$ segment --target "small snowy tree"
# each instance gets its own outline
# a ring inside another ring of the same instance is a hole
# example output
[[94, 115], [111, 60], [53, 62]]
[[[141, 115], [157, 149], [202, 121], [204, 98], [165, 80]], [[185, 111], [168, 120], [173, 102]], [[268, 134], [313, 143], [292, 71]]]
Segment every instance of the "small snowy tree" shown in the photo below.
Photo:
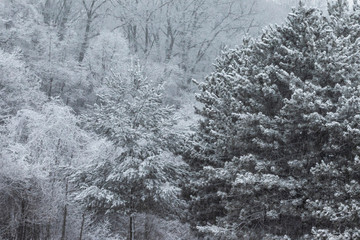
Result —
[[108, 80], [108, 90], [100, 96], [100, 104], [95, 107], [94, 112], [89, 119], [89, 125], [98, 133], [105, 136], [115, 144], [116, 150], [113, 156], [102, 161], [96, 161], [85, 169], [77, 173], [76, 178], [80, 183], [81, 191], [77, 198], [85, 202], [87, 207], [94, 210], [98, 213], [121, 213], [129, 217], [130, 237], [134, 236], [134, 218], [137, 213], [152, 213], [160, 216], [166, 213], [176, 213], [185, 205], [180, 198], [180, 190], [179, 186], [186, 171], [187, 166], [180, 157], [176, 156], [171, 152], [171, 148], [176, 142], [176, 135], [171, 128], [175, 122], [172, 108], [162, 104], [162, 87], [144, 77], [138, 64], [135, 64], [131, 70], [128, 78], [124, 78], [118, 75], [113, 75]]

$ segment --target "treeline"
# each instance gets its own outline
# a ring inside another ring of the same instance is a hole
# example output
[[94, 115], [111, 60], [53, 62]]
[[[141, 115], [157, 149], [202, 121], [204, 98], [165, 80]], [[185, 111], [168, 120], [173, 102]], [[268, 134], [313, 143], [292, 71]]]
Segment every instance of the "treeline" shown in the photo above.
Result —
[[[266, 28], [260, 38], [251, 38], [274, 10], [264, 12], [265, 6], [281, 6], [267, 1], [174, 0], [91, 0], [73, 1], [69, 0], [15, 1], [0, 1], [0, 238], [5, 239], [236, 239], [355, 239], [359, 238], [359, 133], [358, 49], [360, 6], [356, 1], [351, 8], [342, 0], [328, 6], [328, 14], [301, 5], [289, 15], [284, 25]], [[193, 123], [191, 98], [194, 90], [193, 80], [213, 71], [203, 82], [197, 83], [200, 91], [196, 96], [198, 123]], [[238, 44], [242, 46], [227, 51], [225, 46]], [[211, 62], [220, 54], [213, 69]]]

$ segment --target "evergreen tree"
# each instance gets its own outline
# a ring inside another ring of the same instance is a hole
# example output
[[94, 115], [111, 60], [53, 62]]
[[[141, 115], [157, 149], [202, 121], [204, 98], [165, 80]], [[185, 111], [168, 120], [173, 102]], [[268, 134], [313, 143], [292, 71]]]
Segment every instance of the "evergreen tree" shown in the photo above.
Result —
[[[196, 97], [204, 106], [196, 111], [203, 117], [190, 153], [194, 165], [200, 166], [200, 179], [206, 184], [197, 184], [199, 193], [191, 205], [196, 206], [207, 198], [207, 207], [215, 203], [220, 207], [212, 211], [206, 213], [208, 223], [215, 225], [198, 227], [202, 231], [208, 232], [225, 239], [251, 238], [256, 239], [277, 235], [297, 238], [301, 236], [322, 239], [331, 236], [348, 235], [356, 238], [359, 224], [358, 213], [359, 196], [357, 189], [359, 178], [357, 173], [358, 165], [358, 126], [356, 122], [359, 111], [358, 68], [357, 31], [350, 31], [345, 27], [357, 21], [359, 10], [348, 11], [346, 5], [340, 1], [329, 7], [330, 18], [324, 17], [320, 11], [300, 6], [289, 15], [286, 23], [282, 26], [277, 26], [266, 29], [260, 38], [247, 40], [241, 48], [230, 51], [220, 58], [213, 73], [200, 85], [201, 93]], [[199, 225], [208, 225], [202, 216], [203, 212], [195, 212]]]
[[108, 79], [108, 88], [100, 97], [100, 104], [94, 109], [94, 113], [89, 120], [90, 126], [95, 128], [97, 132], [112, 141], [116, 149], [111, 157], [102, 161], [96, 161], [91, 165], [77, 173], [76, 180], [80, 182], [81, 190], [77, 198], [84, 201], [87, 207], [99, 214], [119, 213], [129, 217], [129, 229], [130, 240], [134, 235], [134, 217], [139, 213], [149, 213], [162, 216], [164, 214], [178, 214], [180, 209], [184, 208], [184, 203], [180, 198], [181, 190], [179, 186], [186, 173], [187, 166], [180, 157], [174, 155], [171, 150], [176, 143], [176, 133], [172, 132], [172, 127], [175, 122], [172, 109], [162, 103], [162, 90], [161, 85], [152, 82], [144, 77], [138, 64], [135, 64], [128, 77], [114, 75]]

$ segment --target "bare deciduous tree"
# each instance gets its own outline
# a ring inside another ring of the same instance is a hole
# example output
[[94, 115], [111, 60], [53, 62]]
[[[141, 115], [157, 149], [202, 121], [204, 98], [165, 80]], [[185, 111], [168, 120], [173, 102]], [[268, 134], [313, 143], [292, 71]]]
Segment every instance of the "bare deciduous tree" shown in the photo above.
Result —
[[108, 1], [106, 0], [92, 0], [88, 1], [86, 0], [82, 0], [82, 3], [84, 8], [86, 12], [86, 23], [84, 37], [81, 46], [78, 61], [81, 63], [83, 61], [89, 42], [92, 25], [95, 19], [97, 19], [100, 15], [99, 10], [100, 12], [101, 7]]

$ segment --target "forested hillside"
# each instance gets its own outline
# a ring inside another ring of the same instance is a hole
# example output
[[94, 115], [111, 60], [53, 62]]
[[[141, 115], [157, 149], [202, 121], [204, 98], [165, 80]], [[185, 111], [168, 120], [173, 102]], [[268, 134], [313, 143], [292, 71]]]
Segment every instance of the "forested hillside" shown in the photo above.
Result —
[[360, 3], [337, 0], [325, 5], [323, 1], [210, 0], [0, 0], [0, 239], [28, 240], [57, 239], [63, 240], [140, 239], [149, 240], [198, 239], [360, 239], [360, 124], [360, 52]]

